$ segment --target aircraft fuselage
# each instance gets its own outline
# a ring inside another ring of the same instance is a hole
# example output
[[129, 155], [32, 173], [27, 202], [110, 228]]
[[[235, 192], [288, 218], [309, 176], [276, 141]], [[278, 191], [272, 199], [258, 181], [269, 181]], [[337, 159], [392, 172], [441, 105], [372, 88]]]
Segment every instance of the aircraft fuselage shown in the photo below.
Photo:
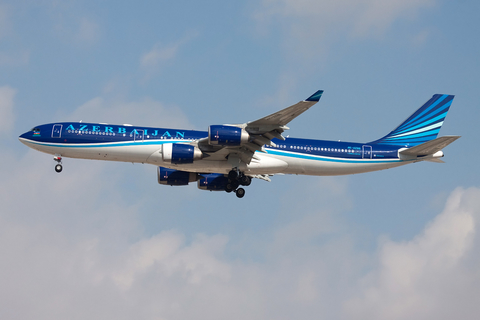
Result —
[[[36, 131], [29, 131], [20, 136], [20, 141], [33, 149], [46, 153], [71, 158], [144, 163], [180, 170], [202, 173], [228, 173], [232, 167], [224, 158], [213, 159], [209, 157], [184, 164], [173, 164], [163, 160], [161, 152], [162, 145], [169, 143], [188, 143], [207, 137], [208, 132], [201, 131], [105, 124], [62, 122], [42, 125], [35, 127]], [[276, 173], [314, 175], [339, 175], [360, 173], [392, 168], [412, 162], [399, 159], [398, 152], [399, 148], [394, 146], [380, 146], [349, 142], [291, 138], [287, 138], [283, 141], [275, 138], [271, 141], [277, 146], [266, 146], [263, 152], [256, 152], [258, 159], [254, 159], [248, 164], [241, 164], [238, 169], [248, 174], [272, 174]]]
[[293, 174], [325, 176], [355, 174], [386, 169], [424, 160], [438, 162], [443, 155], [442, 149], [460, 137], [450, 136], [437, 137], [454, 97], [453, 95], [436, 94], [390, 133], [375, 141], [362, 143], [291, 138], [282, 136], [288, 123], [317, 103], [323, 94], [320, 89], [308, 98], [284, 109], [259, 119], [241, 124], [210, 125], [207, 131], [185, 130], [96, 123], [68, 122], [43, 124], [19, 136], [21, 142], [36, 150], [53, 155], [56, 162], [55, 171], [60, 173], [62, 169], [62, 157], [151, 164], [157, 166], [157, 177], [160, 184], [180, 186], [196, 181], [201, 190], [234, 192], [241, 199], [245, 194], [245, 190], [239, 186], [249, 186], [253, 177], [269, 181], [269, 176], [276, 174]]

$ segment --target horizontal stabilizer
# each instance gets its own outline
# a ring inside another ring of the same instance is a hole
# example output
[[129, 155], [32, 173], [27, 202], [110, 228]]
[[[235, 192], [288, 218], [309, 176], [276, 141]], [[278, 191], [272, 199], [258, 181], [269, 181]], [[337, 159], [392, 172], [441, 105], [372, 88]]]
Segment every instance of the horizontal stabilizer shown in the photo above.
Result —
[[421, 156], [432, 155], [441, 150], [459, 138], [461, 136], [442, 136], [444, 137], [437, 138], [433, 140], [428, 141], [419, 145], [398, 152], [402, 155], [409, 156]]
[[424, 160], [426, 161], [438, 163], [445, 163], [444, 161], [438, 158], [428, 158]]

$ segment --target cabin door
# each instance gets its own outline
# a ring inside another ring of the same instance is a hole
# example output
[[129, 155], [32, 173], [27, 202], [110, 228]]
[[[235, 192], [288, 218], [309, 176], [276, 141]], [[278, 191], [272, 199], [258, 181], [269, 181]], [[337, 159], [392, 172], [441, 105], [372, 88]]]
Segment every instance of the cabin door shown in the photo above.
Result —
[[137, 130], [139, 129], [133, 131], [135, 132], [133, 133], [134, 137], [134, 142], [143, 142], [144, 138], [144, 130]]
[[56, 124], [53, 126], [52, 133], [52, 138], [59, 138], [61, 137], [62, 125]]
[[365, 145], [363, 146], [362, 147], [362, 158], [365, 159], [372, 159], [372, 147], [370, 146]]

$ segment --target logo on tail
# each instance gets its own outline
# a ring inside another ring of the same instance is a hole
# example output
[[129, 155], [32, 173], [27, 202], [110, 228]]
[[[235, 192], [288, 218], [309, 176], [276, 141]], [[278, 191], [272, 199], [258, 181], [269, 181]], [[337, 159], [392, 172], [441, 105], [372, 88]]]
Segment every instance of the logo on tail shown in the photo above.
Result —
[[453, 95], [446, 95], [436, 94], [406, 120], [386, 136], [376, 141], [370, 142], [370, 144], [379, 144], [401, 146], [412, 147], [434, 139], [437, 137], [454, 97]]

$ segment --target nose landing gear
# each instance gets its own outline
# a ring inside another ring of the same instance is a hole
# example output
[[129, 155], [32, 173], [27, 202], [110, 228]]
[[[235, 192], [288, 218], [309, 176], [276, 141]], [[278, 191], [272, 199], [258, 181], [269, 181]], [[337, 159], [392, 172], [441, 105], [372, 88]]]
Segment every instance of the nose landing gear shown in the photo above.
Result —
[[245, 186], [249, 186], [251, 183], [251, 177], [247, 176], [242, 172], [238, 171], [237, 168], [233, 168], [228, 174], [228, 180], [227, 184], [225, 188], [225, 191], [229, 193], [233, 191], [235, 191], [236, 196], [239, 198], [243, 198], [245, 194], [245, 189], [243, 188], [238, 188], [240, 185]]
[[63, 168], [61, 162], [62, 159], [60, 155], [55, 155], [55, 157], [53, 159], [58, 163], [55, 166], [55, 170], [58, 174], [59, 173], [61, 172]]

